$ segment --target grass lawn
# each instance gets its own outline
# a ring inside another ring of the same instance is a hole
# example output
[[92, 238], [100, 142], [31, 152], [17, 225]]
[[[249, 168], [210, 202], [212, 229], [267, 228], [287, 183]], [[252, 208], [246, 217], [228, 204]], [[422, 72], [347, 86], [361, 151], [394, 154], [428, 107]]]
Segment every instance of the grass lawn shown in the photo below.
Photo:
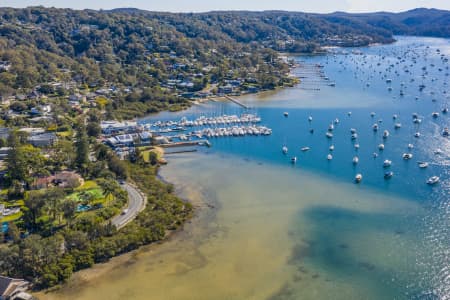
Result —
[[94, 180], [87, 180], [89, 181], [85, 181], [83, 185], [75, 189], [77, 191], [82, 191], [94, 189], [100, 188]]
[[72, 131], [64, 131], [62, 132], [57, 132], [56, 134], [60, 137], [71, 137], [73, 135]]
[[82, 199], [79, 195], [83, 192], [90, 194], [92, 197], [93, 201], [95, 201], [99, 199], [104, 198], [102, 190], [99, 188], [92, 188], [94, 189], [85, 190], [78, 192], [76, 192], [68, 196], [67, 199], [69, 199], [77, 201], [82, 201]]
[[11, 222], [19, 220], [23, 215], [23, 214], [21, 211], [17, 213], [9, 216], [3, 217], [0, 219], [0, 222]]

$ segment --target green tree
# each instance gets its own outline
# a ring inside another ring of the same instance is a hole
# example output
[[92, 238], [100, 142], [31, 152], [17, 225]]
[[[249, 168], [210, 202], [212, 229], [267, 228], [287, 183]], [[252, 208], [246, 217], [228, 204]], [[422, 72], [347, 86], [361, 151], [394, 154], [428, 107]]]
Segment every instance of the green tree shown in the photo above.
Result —
[[77, 129], [76, 140], [75, 144], [76, 152], [75, 164], [76, 166], [79, 170], [84, 172], [86, 168], [89, 161], [89, 144], [88, 137], [86, 133], [86, 129], [83, 123], [79, 122]]

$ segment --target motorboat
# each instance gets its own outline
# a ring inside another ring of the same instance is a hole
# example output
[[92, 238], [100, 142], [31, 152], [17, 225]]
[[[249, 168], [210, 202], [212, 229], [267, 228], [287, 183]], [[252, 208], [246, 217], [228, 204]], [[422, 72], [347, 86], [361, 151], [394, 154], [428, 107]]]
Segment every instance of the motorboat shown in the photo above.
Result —
[[385, 130], [383, 133], [383, 138], [387, 139], [385, 138], [389, 137], [390, 134], [388, 130]]
[[351, 136], [351, 139], [354, 140], [358, 138], [358, 134], [357, 133], [353, 133]]
[[351, 128], [350, 130], [351, 134], [352, 134], [356, 133], [356, 129], [355, 128]]
[[373, 117], [377, 114], [375, 112], [371, 112], [370, 115], [372, 117]]
[[379, 143], [378, 148], [380, 151], [384, 150], [385, 146], [384, 144], [380, 144]]
[[392, 162], [393, 161], [389, 160], [386, 159], [383, 163], [383, 167], [386, 168], [391, 166]]
[[433, 112], [432, 115], [433, 118], [438, 118], [439, 117], [439, 113], [437, 112]]
[[309, 116], [308, 119], [309, 123], [310, 122], [313, 120], [312, 116]]
[[384, 177], [385, 179], [389, 179], [393, 177], [394, 173], [393, 171], [389, 171], [384, 173]]
[[445, 108], [442, 109], [442, 113], [445, 114], [447, 114], [449, 110], [446, 106]]
[[329, 148], [330, 151], [334, 151], [335, 148], [334, 145], [331, 145]]
[[301, 151], [305, 152], [310, 150], [310, 147], [303, 147], [302, 146]]
[[355, 181], [356, 183], [360, 183], [362, 180], [362, 174], [357, 174], [355, 177]]
[[404, 160], [407, 160], [412, 159], [413, 155], [412, 153], [404, 153], [402, 156]]
[[332, 160], [333, 158], [334, 157], [330, 154], [327, 155], [327, 160]]
[[395, 115], [394, 113], [393, 118], [395, 121], [398, 117], [398, 115], [396, 114]]
[[429, 163], [427, 162], [418, 162], [419, 169], [420, 168], [427, 168], [429, 165]]
[[378, 156], [378, 153], [375, 153], [374, 151], [373, 156], [375, 158], [379, 157]]
[[358, 143], [354, 145], [354, 147], [357, 151], [360, 147], [360, 146]]
[[395, 123], [394, 126], [395, 129], [400, 129], [402, 126], [402, 124], [400, 123]]
[[282, 147], [282, 152], [285, 154], [289, 153], [288, 152], [288, 148], [285, 146]]
[[287, 116], [288, 118], [289, 114], [288, 112], [284, 112], [283, 114], [286, 118]]
[[331, 139], [333, 136], [334, 135], [330, 132], [327, 132], [326, 135], [327, 138]]
[[359, 160], [358, 156], [354, 156], [352, 160], [352, 161], [354, 165], [358, 164]]
[[437, 176], [433, 176], [431, 177], [427, 180], [427, 184], [432, 185], [437, 184], [439, 182], [440, 178]]
[[294, 165], [297, 161], [297, 157], [295, 156], [291, 158], [291, 161]]
[[375, 125], [374, 123], [372, 127], [373, 131], [376, 131], [374, 132], [378, 131], [379, 127], [378, 124], [375, 123]]
[[414, 135], [414, 137], [419, 138], [421, 136], [420, 132], [416, 132]]
[[414, 148], [414, 145], [412, 144], [408, 144], [407, 148], [408, 146], [408, 150], [409, 148], [410, 150]]
[[443, 132], [442, 133], [442, 134], [444, 137], [448, 137], [450, 134], [449, 129], [448, 127], [444, 128]]

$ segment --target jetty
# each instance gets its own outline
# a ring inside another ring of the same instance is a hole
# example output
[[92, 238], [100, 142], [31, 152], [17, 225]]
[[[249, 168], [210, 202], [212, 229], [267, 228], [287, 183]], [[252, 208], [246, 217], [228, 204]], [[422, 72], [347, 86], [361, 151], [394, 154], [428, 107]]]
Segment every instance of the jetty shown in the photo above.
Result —
[[224, 95], [225, 98], [238, 105], [246, 109], [249, 109], [249, 107], [238, 100], [227, 95]]

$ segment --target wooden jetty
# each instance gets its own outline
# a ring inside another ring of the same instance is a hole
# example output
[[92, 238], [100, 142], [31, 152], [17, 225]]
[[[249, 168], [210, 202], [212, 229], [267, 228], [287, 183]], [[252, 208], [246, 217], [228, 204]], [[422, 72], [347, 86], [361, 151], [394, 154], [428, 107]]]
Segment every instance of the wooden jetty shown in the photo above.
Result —
[[234, 103], [246, 109], [250, 108], [238, 100], [227, 95], [224, 96], [224, 97]]

